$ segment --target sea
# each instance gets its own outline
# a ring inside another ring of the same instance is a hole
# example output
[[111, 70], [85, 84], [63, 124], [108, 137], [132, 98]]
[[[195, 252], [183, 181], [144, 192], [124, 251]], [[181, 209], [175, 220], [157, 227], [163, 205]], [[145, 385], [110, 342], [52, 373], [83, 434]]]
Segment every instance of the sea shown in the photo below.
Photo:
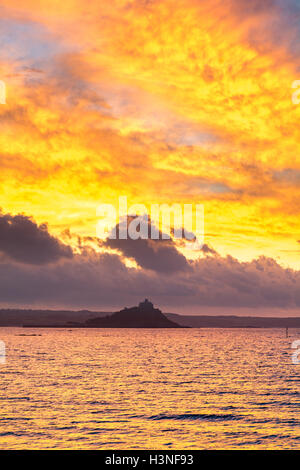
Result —
[[289, 330], [289, 337], [280, 329], [87, 329], [0, 328], [0, 340], [5, 343], [6, 357], [0, 364], [0, 449], [117, 449], [121, 450], [162, 449], [299, 449], [300, 443], [300, 365], [291, 357], [295, 351], [291, 346], [293, 342], [300, 339], [300, 330]]

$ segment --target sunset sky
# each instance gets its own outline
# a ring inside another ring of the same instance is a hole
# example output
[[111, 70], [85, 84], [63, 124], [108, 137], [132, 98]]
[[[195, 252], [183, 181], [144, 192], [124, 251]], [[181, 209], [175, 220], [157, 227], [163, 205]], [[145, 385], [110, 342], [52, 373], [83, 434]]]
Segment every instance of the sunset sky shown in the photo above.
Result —
[[[159, 306], [180, 312], [220, 311], [279, 312], [300, 311], [300, 106], [292, 103], [292, 83], [300, 78], [300, 0], [105, 0], [88, 2], [81, 0], [0, 0], [0, 78], [7, 86], [6, 105], [0, 105], [0, 208], [0, 297], [2, 306], [32, 306], [104, 309], [134, 303], [147, 295]], [[191, 260], [186, 258], [176, 241], [151, 243], [139, 240], [135, 246], [99, 242], [96, 238], [97, 206], [102, 203], [116, 203], [121, 195], [127, 195], [129, 203], [201, 203], [205, 209], [205, 247]]]

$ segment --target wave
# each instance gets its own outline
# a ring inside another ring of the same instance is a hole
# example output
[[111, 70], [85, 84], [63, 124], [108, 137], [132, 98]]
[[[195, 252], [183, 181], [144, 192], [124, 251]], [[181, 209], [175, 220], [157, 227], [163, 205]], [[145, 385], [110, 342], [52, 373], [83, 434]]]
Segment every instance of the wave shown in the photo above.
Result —
[[175, 414], [171, 415], [165, 414], [160, 414], [158, 415], [151, 416], [146, 419], [155, 420], [153, 421], [160, 420], [187, 420], [191, 421], [195, 420], [212, 421], [223, 421], [240, 420], [244, 417], [240, 415], [226, 414]]

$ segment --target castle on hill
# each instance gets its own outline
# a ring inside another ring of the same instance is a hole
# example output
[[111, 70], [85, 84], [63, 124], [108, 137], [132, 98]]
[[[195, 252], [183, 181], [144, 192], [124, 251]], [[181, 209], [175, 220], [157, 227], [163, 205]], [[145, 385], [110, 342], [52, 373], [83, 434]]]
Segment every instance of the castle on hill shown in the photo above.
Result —
[[128, 308], [126, 307], [118, 312], [116, 312], [109, 316], [90, 319], [85, 322], [85, 327], [100, 328], [182, 328], [182, 326], [170, 320], [158, 309], [153, 307], [155, 306], [147, 298], [136, 306]]
[[150, 310], [154, 308], [153, 303], [151, 302], [146, 298], [144, 301], [139, 303], [139, 308], [146, 310]]

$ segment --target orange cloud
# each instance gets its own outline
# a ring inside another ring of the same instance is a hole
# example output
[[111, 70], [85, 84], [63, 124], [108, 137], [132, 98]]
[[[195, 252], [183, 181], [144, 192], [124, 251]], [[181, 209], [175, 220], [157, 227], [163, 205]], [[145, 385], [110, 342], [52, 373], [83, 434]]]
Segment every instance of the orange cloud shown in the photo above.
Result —
[[[36, 24], [50, 36], [55, 54], [41, 62], [30, 49], [25, 62], [16, 55], [9, 60], [3, 51], [0, 69], [7, 78], [9, 96], [7, 105], [0, 107], [2, 130], [0, 137], [1, 159], [1, 199], [4, 210], [32, 213], [39, 222], [47, 220], [56, 233], [67, 228], [85, 235], [95, 235], [96, 207], [100, 202], [111, 202], [124, 193], [134, 202], [203, 202], [206, 210], [206, 232], [220, 253], [232, 253], [241, 259], [250, 259], [259, 254], [266, 254], [294, 266], [300, 266], [295, 254], [300, 230], [298, 212], [300, 192], [297, 178], [287, 177], [300, 171], [299, 144], [300, 107], [291, 103], [291, 83], [298, 78], [299, 60], [292, 47], [296, 29], [287, 26], [276, 2], [237, 2], [183, 0], [145, 1], [120, 1], [87, 4], [79, 0], [61, 2], [0, 0], [3, 17], [14, 24]], [[276, 37], [273, 24], [282, 28], [282, 38]], [[42, 73], [31, 72], [38, 64]]]

